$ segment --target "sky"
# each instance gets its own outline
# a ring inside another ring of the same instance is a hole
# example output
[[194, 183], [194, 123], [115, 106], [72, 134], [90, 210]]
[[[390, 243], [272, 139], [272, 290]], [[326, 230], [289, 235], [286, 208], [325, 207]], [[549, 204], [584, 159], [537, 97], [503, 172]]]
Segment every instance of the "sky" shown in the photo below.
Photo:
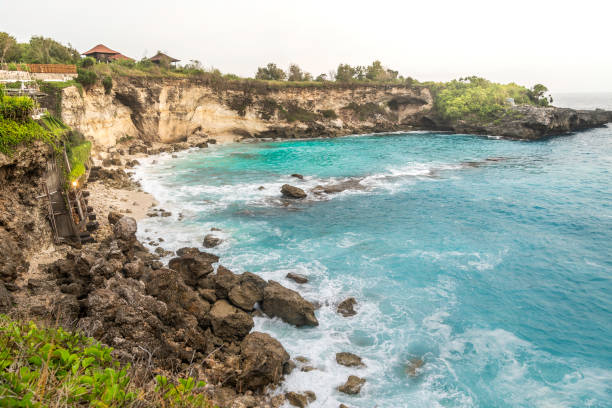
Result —
[[108, 0], [97, 2], [78, 0], [0, 0], [0, 31], [10, 32], [22, 43], [34, 35], [43, 35], [71, 45], [83, 52], [100, 43], [135, 59], [153, 55], [159, 49], [184, 63], [198, 59], [206, 66], [242, 76], [253, 76], [258, 67], [273, 62], [285, 69], [293, 62], [315, 75], [333, 70], [341, 63], [367, 65], [379, 59], [385, 66], [422, 81], [443, 81], [475, 74], [497, 82], [514, 82], [528, 86], [542, 82], [553, 92], [612, 92], [612, 0], [555, 1], [541, 0], [464, 0], [442, 1], [436, 0], [302, 1], [252, 0], [199, 1], [193, 0]]

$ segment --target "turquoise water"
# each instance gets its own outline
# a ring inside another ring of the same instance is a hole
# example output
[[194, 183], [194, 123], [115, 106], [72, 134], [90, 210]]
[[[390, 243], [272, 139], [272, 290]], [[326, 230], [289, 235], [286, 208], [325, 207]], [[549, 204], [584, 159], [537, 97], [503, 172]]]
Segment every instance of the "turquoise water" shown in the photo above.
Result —
[[[307, 356], [316, 370], [305, 372], [296, 369], [286, 381], [283, 390], [314, 390], [318, 399], [312, 406], [336, 408], [340, 402], [353, 407], [612, 407], [612, 128], [602, 128], [538, 142], [519, 142], [465, 135], [414, 133], [219, 146], [180, 153], [177, 158], [162, 156], [147, 161], [136, 172], [145, 189], [155, 195], [163, 208], [173, 211], [173, 217], [145, 219], [139, 225], [141, 238], [165, 236], [165, 249], [199, 245], [212, 226], [223, 229], [224, 244], [215, 250], [223, 264], [238, 272], [249, 270], [299, 290], [306, 298], [320, 302], [319, 327], [299, 330], [277, 320], [256, 318], [256, 330], [268, 332], [280, 339], [292, 356]], [[353, 188], [338, 194], [285, 202], [279, 197], [280, 186], [287, 182], [307, 190], [317, 185], [351, 180]], [[349, 397], [334, 390], [352, 373], [368, 379], [359, 397]], [[338, 366], [333, 358], [337, 351], [351, 351], [365, 358], [366, 368], [354, 369]], [[351, 295], [358, 300], [358, 315], [346, 319], [334, 312], [338, 302]], [[283, 278], [291, 270], [308, 276], [311, 282], [300, 286]], [[414, 377], [407, 374], [407, 363], [417, 357], [425, 362]], [[293, 172], [305, 175], [304, 182], [288, 176]]]

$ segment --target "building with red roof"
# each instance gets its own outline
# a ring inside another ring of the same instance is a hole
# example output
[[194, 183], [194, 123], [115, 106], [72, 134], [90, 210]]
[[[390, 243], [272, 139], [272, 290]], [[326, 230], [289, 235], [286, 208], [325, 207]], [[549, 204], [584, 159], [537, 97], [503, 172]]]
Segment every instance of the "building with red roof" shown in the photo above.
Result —
[[102, 44], [99, 44], [94, 47], [88, 51], [84, 52], [83, 55], [94, 58], [99, 62], [102, 61], [106, 62], [114, 60], [131, 60], [131, 58], [125, 56], [119, 52], [111, 49]]

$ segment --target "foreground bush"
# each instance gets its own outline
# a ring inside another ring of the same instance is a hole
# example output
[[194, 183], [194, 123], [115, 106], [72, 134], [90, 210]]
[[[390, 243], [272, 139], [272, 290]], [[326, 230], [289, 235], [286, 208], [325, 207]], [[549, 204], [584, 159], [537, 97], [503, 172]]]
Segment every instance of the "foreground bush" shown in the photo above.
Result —
[[130, 375], [130, 366], [121, 364], [113, 359], [111, 349], [88, 337], [58, 328], [40, 327], [31, 322], [25, 323], [13, 321], [4, 315], [0, 315], [0, 407], [74, 407], [81, 406], [104, 407], [144, 406], [159, 407], [212, 407], [204, 395], [197, 390], [206, 384], [191, 378], [179, 379], [175, 382], [159, 374], [148, 389], [136, 387]]

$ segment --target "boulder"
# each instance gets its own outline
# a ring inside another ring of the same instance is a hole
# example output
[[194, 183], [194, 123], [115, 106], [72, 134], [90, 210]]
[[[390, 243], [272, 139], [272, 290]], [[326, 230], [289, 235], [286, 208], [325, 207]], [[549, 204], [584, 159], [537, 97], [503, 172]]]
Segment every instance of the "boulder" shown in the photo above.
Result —
[[113, 231], [116, 238], [121, 239], [127, 241], [131, 241], [135, 239], [135, 235], [137, 230], [137, 224], [135, 219], [131, 217], [124, 216], [117, 220], [117, 221], [114, 225]]
[[126, 277], [137, 279], [141, 278], [143, 274], [145, 269], [144, 262], [140, 259], [136, 258], [133, 262], [126, 263], [123, 267], [124, 273]]
[[207, 234], [204, 238], [203, 242], [203, 246], [207, 248], [212, 248], [217, 246], [222, 243], [222, 239], [212, 234]]
[[218, 299], [227, 299], [230, 291], [233, 287], [239, 283], [240, 277], [221, 265], [217, 269], [216, 275], [214, 276], [215, 292]]
[[306, 197], [307, 195], [303, 190], [297, 187], [289, 185], [290, 184], [284, 184], [281, 189], [281, 192], [283, 196], [287, 198], [298, 199], [302, 199]]
[[354, 307], [357, 303], [355, 299], [356, 298], [350, 297], [340, 303], [337, 308], [337, 313], [338, 313], [345, 317], [355, 316], [357, 312], [354, 309]]
[[281, 318], [285, 322], [298, 326], [317, 326], [318, 322], [314, 313], [314, 306], [303, 298], [299, 293], [284, 287], [275, 281], [270, 281], [264, 291], [264, 296], [262, 306], [263, 310], [268, 316]]
[[365, 365], [362, 361], [361, 357], [358, 356], [352, 353], [346, 352], [336, 353], [336, 362], [341, 365], [349, 367], [365, 367]]
[[250, 331], [254, 324], [252, 317], [243, 311], [231, 305], [225, 300], [220, 300], [215, 303], [210, 311], [210, 318], [214, 334], [223, 339], [233, 341], [239, 341], [245, 337]]
[[292, 177], [302, 180], [304, 179], [304, 176], [300, 174], [296, 173], [292, 174], [291, 173], [291, 177]]
[[212, 273], [214, 269], [212, 264], [218, 262], [218, 256], [201, 251], [196, 248], [182, 248], [177, 251], [178, 257], [170, 260], [168, 266], [179, 273], [187, 285], [193, 287], [197, 287], [198, 280]]
[[246, 311], [253, 311], [255, 303], [263, 301], [264, 292], [267, 282], [258, 276], [249, 272], [246, 272], [240, 275], [239, 283], [232, 288], [228, 294], [228, 297], [231, 303], [240, 308]]
[[292, 280], [300, 284], [304, 284], [308, 282], [308, 278], [300, 274], [289, 272], [286, 276], [287, 278]]
[[353, 375], [352, 375], [347, 379], [346, 383], [338, 387], [339, 391], [346, 394], [353, 395], [359, 394], [363, 385], [365, 384], [366, 380]]
[[119, 219], [123, 217], [123, 214], [114, 211], [110, 211], [108, 214], [108, 220], [109, 224], [114, 225], [116, 224]]
[[310, 403], [316, 400], [316, 396], [314, 392], [310, 391], [306, 391], [302, 393], [293, 392], [289, 392], [285, 393], [285, 399], [292, 405], [300, 408], [304, 408]]
[[289, 361], [289, 355], [278, 341], [267, 334], [256, 332], [252, 332], [241, 342], [240, 349], [240, 366], [242, 371], [238, 378], [238, 389], [261, 390], [271, 384], [278, 384], [283, 374], [284, 367]]

